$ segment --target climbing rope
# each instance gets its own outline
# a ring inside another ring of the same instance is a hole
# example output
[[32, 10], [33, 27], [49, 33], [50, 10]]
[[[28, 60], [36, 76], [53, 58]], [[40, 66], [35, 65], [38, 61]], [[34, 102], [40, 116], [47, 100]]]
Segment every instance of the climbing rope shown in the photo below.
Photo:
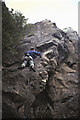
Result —
[[30, 96], [29, 98], [30, 94], [30, 68], [28, 71], [27, 79], [28, 83], [27, 81], [28, 85], [28, 86], [27, 90], [26, 95], [25, 108], [24, 107], [25, 111], [25, 117], [28, 118], [30, 117], [30, 111], [29, 100]]
[[29, 68], [28, 75], [28, 88], [30, 88], [30, 70]]

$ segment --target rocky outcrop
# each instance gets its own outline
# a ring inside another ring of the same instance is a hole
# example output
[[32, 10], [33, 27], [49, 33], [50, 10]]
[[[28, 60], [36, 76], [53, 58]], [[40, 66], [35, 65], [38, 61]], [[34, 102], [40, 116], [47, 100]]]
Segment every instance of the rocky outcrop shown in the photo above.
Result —
[[[56, 24], [48, 20], [44, 20], [35, 24], [35, 29], [34, 34], [27, 36], [27, 34], [22, 42], [21, 40], [21, 44], [15, 48], [17, 50], [18, 54], [19, 55], [11, 56], [12, 58], [8, 60], [4, 59], [2, 87], [3, 88], [2, 93], [2, 108], [3, 118], [55, 118], [77, 118], [78, 116], [78, 96], [79, 98], [78, 87], [79, 83], [78, 78], [78, 45], [79, 37], [76, 31], [75, 31], [70, 28], [66, 28], [63, 30], [59, 29], [56, 25]], [[42, 58], [37, 57], [34, 61], [35, 62], [35, 66], [36, 72], [30, 71], [29, 72], [29, 67], [27, 67], [23, 69], [17, 69], [20, 65], [22, 61], [24, 54], [24, 52], [29, 50], [31, 46], [35, 47], [38, 51], [42, 52]]]

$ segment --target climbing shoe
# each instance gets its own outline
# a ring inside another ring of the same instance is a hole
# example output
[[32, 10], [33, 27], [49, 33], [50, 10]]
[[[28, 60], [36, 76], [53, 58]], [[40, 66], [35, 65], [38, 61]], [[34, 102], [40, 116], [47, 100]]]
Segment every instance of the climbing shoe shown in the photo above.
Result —
[[18, 67], [16, 68], [18, 69], [23, 69], [25, 67], [20, 67], [22, 66]]
[[30, 70], [31, 69], [35, 72], [36, 72], [34, 68], [34, 66], [30, 66]]
[[42, 79], [42, 82], [46, 83], [46, 79]]

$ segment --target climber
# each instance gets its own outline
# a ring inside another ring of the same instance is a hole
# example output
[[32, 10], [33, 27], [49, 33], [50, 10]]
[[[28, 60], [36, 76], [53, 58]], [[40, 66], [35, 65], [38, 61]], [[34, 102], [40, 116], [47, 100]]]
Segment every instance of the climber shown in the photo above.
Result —
[[22, 68], [27, 67], [25, 66], [29, 63], [31, 69], [35, 72], [34, 65], [34, 60], [33, 62], [34, 58], [36, 58], [38, 56], [42, 57], [41, 56], [41, 52], [36, 51], [35, 48], [31, 48], [28, 52], [25, 52], [25, 57], [22, 64], [21, 65]]

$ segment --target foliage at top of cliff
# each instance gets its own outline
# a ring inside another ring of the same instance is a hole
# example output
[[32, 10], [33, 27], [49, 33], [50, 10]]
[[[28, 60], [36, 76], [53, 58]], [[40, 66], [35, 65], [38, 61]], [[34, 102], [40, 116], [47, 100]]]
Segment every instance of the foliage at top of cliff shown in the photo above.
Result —
[[5, 2], [2, 2], [2, 29], [3, 27], [2, 32], [2, 45], [3, 51], [6, 50], [4, 51], [8, 50], [10, 51], [12, 50], [13, 52], [13, 48], [17, 46], [20, 42], [21, 38], [22, 40], [25, 34], [29, 34], [29, 32], [32, 28], [33, 25], [29, 24], [27, 24], [28, 19], [25, 18], [22, 13], [18, 11], [13, 11], [15, 10], [11, 9], [11, 12], [8, 7], [7, 8]]

